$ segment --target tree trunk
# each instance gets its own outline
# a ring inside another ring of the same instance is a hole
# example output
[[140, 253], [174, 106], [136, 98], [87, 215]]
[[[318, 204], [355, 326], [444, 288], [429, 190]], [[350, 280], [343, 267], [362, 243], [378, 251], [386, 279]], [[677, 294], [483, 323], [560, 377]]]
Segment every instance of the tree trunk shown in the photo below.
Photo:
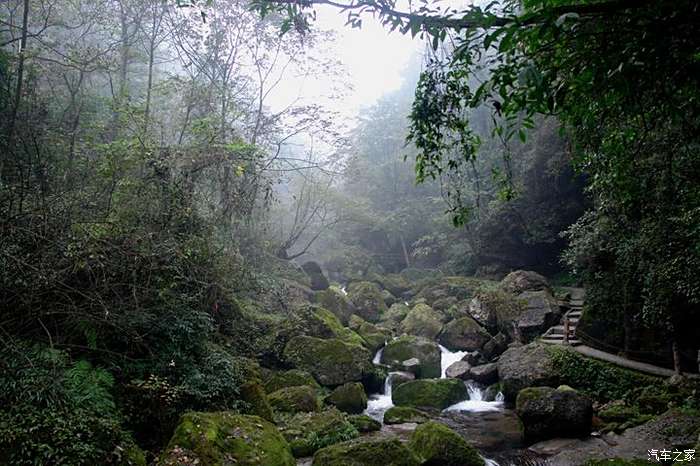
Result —
[[[155, 37], [152, 37], [149, 44], [149, 54], [148, 71], [147, 84], [146, 99], [144, 115], [144, 137], [146, 137], [148, 132], [148, 128], [150, 115], [150, 110], [152, 94], [153, 72], [154, 64], [155, 42]], [[155, 24], [154, 29], [155, 31]]]
[[673, 362], [674, 367], [674, 371], [676, 375], [681, 375], [681, 357], [679, 348], [677, 342], [674, 337], [672, 344]]
[[11, 145], [14, 134], [15, 127], [23, 90], [23, 79], [26, 55], [26, 51], [28, 34], [28, 25], [30, 4], [30, 0], [24, 0], [23, 8], [22, 31], [18, 58], [17, 79], [14, 98], [10, 120], [8, 123], [7, 136], [8, 146]]

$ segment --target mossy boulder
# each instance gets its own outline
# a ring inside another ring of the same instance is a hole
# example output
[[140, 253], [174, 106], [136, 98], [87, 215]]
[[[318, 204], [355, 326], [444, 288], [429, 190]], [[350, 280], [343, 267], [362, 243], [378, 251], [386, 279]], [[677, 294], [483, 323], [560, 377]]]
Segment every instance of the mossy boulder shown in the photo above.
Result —
[[506, 291], [512, 294], [517, 295], [523, 292], [530, 291], [550, 290], [550, 286], [546, 278], [534, 271], [517, 270], [508, 274], [500, 283], [501, 287]]
[[400, 297], [411, 288], [410, 282], [403, 276], [399, 274], [388, 274], [384, 275], [374, 275], [373, 280], [383, 288], [389, 291], [393, 296]]
[[317, 393], [315, 389], [309, 386], [295, 386], [280, 389], [270, 394], [269, 399], [270, 404], [276, 411], [290, 413], [318, 411], [320, 407]]
[[560, 378], [555, 360], [554, 353], [549, 351], [544, 345], [537, 343], [532, 343], [522, 346], [509, 348], [500, 357], [498, 363], [498, 373], [503, 386], [503, 391], [506, 401], [511, 402], [515, 401], [518, 392], [524, 388], [536, 386], [560, 386]]
[[457, 466], [484, 466], [485, 462], [480, 456], [475, 448], [473, 447], [457, 433], [445, 425], [434, 421], [430, 421], [417, 427], [413, 433], [408, 444], [409, 449], [421, 459], [424, 465]]
[[506, 335], [509, 341], [517, 340], [518, 338], [516, 322], [525, 309], [525, 302], [520, 300], [514, 295], [503, 290], [499, 287], [486, 287], [478, 292], [477, 294], [469, 304], [469, 314], [478, 322], [486, 328], [492, 333], [498, 331]]
[[388, 425], [394, 424], [411, 423], [422, 423], [430, 421], [428, 415], [422, 411], [408, 406], [395, 406], [390, 408], [384, 413], [383, 422]]
[[437, 301], [445, 298], [452, 297], [459, 301], [472, 298], [478, 290], [485, 286], [486, 282], [483, 280], [471, 277], [455, 276], [448, 276], [425, 281], [415, 298], [424, 299], [430, 306]]
[[469, 351], [478, 350], [491, 339], [489, 333], [474, 320], [470, 317], [463, 317], [446, 324], [439, 337], [440, 343], [452, 351]]
[[146, 456], [143, 450], [131, 439], [115, 448], [115, 450], [119, 452], [120, 459], [115, 462], [116, 466], [147, 466]]
[[359, 436], [359, 431], [344, 415], [335, 408], [331, 408], [321, 412], [305, 413], [300, 413], [284, 419], [280, 424], [280, 431], [290, 445], [294, 456], [299, 457], [309, 456], [319, 449], [331, 445], [353, 439]]
[[364, 340], [356, 333], [352, 330], [343, 326], [339, 319], [330, 311], [319, 306], [313, 305], [307, 305], [296, 309], [293, 314], [292, 319], [296, 320], [295, 325], [299, 330], [299, 334], [325, 339], [332, 338], [337, 338], [348, 343], [359, 345], [364, 344]]
[[322, 339], [305, 336], [298, 336], [291, 339], [284, 348], [284, 357], [287, 362], [297, 368], [311, 373], [320, 384], [330, 386], [340, 385], [347, 382], [361, 381], [366, 373], [370, 372], [372, 366], [371, 362], [372, 354], [365, 348], [361, 346], [347, 343], [338, 339]]
[[392, 400], [395, 405], [400, 406], [409, 406], [419, 408], [431, 408], [444, 409], [452, 405], [468, 398], [468, 391], [463, 381], [456, 379], [420, 379], [406, 382], [392, 390]]
[[358, 414], [364, 411], [367, 407], [367, 403], [368, 399], [362, 384], [358, 382], [353, 382], [344, 384], [334, 389], [329, 396], [324, 399], [326, 403], [334, 406], [340, 410], [350, 414]]
[[295, 386], [309, 386], [315, 388], [320, 388], [319, 384], [309, 372], [295, 369], [284, 371], [273, 371], [265, 378], [264, 385], [265, 390], [267, 393], [271, 393], [280, 389]]
[[383, 390], [386, 378], [389, 372], [387, 367], [382, 365], [372, 365], [364, 375], [361, 382], [365, 388], [366, 393], [377, 393]]
[[317, 451], [313, 458], [312, 466], [419, 466], [421, 463], [413, 453], [397, 439], [378, 439], [374, 440], [357, 440], [336, 444]]
[[268, 421], [273, 422], [274, 420], [271, 406], [269, 402], [268, 397], [262, 385], [258, 381], [254, 380], [245, 383], [241, 386], [240, 391], [242, 400], [250, 406], [250, 414], [256, 415]]
[[388, 342], [382, 354], [381, 362], [395, 369], [400, 370], [404, 369], [403, 362], [414, 358], [418, 359], [419, 364], [415, 369], [414, 375], [419, 378], [435, 378], [440, 376], [441, 372], [441, 353], [438, 345], [433, 341], [422, 337], [406, 335]]
[[308, 261], [301, 266], [303, 271], [307, 274], [310, 280], [310, 288], [313, 290], [324, 290], [328, 288], [329, 284], [328, 280], [324, 274], [319, 264], [313, 261]]
[[373, 324], [366, 321], [357, 315], [353, 315], [350, 319], [349, 323], [349, 327], [357, 333], [364, 340], [364, 344], [370, 351], [375, 352], [385, 344], [391, 337], [391, 331], [387, 329]]
[[366, 433], [378, 431], [381, 429], [381, 423], [367, 415], [363, 414], [354, 415], [348, 416], [348, 421], [361, 433]]
[[442, 315], [426, 304], [421, 303], [416, 305], [410, 310], [401, 324], [401, 329], [404, 333], [424, 337], [433, 340], [440, 332], [442, 328]]
[[574, 390], [569, 389], [561, 390], [548, 387], [530, 387], [522, 390], [518, 393], [516, 401], [516, 412], [523, 422], [525, 438], [530, 441], [536, 441], [558, 437], [578, 437], [588, 435], [591, 429], [592, 417], [592, 401], [587, 397]]
[[213, 412], [207, 413], [192, 412], [184, 414], [158, 464], [160, 466], [180, 466], [197, 464], [203, 466], [222, 466], [230, 464], [245, 466], [295, 466], [295, 461], [288, 443], [273, 424], [257, 416], [240, 415], [229, 412]]
[[381, 325], [391, 330], [398, 332], [401, 326], [401, 322], [405, 319], [407, 315], [410, 310], [410, 307], [404, 303], [395, 303], [389, 308], [387, 312], [382, 315], [380, 321]]
[[561, 310], [556, 300], [547, 289], [539, 291], [526, 291], [518, 295], [517, 299], [524, 303], [524, 310], [517, 319], [517, 331], [520, 341], [524, 343], [530, 342], [544, 333], [550, 327], [558, 323], [561, 317]]
[[323, 308], [327, 309], [335, 315], [343, 325], [347, 325], [351, 316], [355, 311], [355, 307], [346, 295], [339, 289], [333, 286], [329, 288], [315, 293], [314, 298], [314, 302]]
[[377, 322], [383, 313], [387, 311], [387, 307], [380, 288], [374, 283], [366, 281], [352, 282], [348, 288], [348, 297], [355, 307], [358, 315], [364, 319], [371, 322]]

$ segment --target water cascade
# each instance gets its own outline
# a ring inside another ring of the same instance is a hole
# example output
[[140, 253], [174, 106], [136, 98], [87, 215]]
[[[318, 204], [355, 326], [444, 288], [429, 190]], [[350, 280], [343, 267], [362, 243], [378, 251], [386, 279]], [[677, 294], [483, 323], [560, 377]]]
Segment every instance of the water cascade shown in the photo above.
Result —
[[498, 411], [503, 409], [503, 394], [499, 392], [496, 397], [496, 401], [483, 401], [483, 391], [477, 384], [472, 381], [466, 382], [469, 398], [469, 399], [458, 403], [446, 408], [446, 411], [460, 411], [481, 412]]
[[465, 351], [457, 351], [453, 352], [449, 350], [445, 347], [439, 344], [439, 346], [441, 353], [441, 378], [446, 378], [446, 371], [449, 366], [456, 362], [461, 360], [468, 353]]

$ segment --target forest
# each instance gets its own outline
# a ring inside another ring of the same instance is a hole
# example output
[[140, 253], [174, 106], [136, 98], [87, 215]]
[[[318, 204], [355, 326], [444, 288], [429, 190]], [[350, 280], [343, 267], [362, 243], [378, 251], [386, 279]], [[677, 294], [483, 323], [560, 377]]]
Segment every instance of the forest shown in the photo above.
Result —
[[700, 4], [692, 0], [504, 0], [467, 2], [418, 0], [4, 0], [0, 1], [0, 465], [231, 466], [633, 466], [645, 464], [700, 465]]

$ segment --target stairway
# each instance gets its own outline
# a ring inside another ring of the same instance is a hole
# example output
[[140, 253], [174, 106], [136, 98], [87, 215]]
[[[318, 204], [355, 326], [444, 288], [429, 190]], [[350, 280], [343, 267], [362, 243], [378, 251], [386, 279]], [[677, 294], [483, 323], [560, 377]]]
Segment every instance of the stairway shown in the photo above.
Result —
[[[541, 341], [548, 344], [561, 345], [567, 344], [573, 346], [582, 344], [580, 340], [576, 338], [576, 327], [581, 317], [585, 294], [583, 289], [577, 288], [570, 288], [570, 298], [560, 304], [567, 309], [559, 324], [551, 327], [541, 336]], [[565, 337], [567, 321], [568, 319], [568, 341], [565, 341]]]

